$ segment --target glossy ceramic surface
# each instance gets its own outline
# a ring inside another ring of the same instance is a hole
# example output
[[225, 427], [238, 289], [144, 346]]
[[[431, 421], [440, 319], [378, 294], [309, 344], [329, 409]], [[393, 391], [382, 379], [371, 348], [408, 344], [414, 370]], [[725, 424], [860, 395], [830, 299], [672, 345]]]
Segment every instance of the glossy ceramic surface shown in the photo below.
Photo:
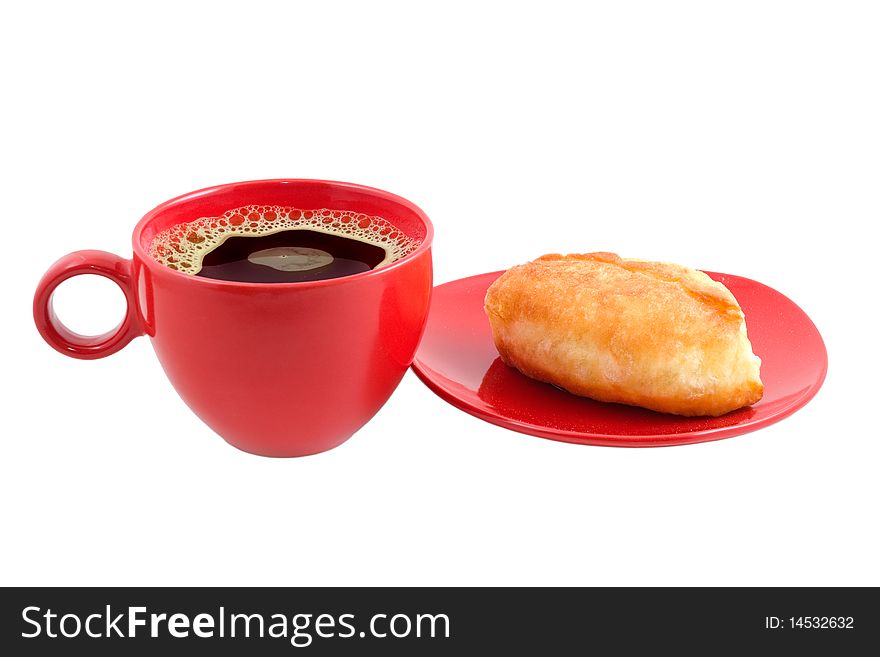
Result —
[[809, 317], [787, 297], [763, 284], [737, 276], [707, 272], [714, 279], [726, 285], [737, 298], [746, 315], [748, 332], [755, 353], [762, 358], [761, 376], [766, 388], [761, 402], [716, 418], [686, 418], [623, 405], [592, 401], [526, 377], [500, 361], [482, 305], [487, 288], [502, 272], [494, 272], [446, 283], [435, 288], [425, 334], [413, 365], [414, 372], [436, 393], [451, 404], [486, 421], [526, 434], [579, 444], [617, 446], [655, 446], [687, 444], [715, 440], [749, 432], [781, 420], [806, 404], [821, 387], [827, 368], [827, 356], [823, 340]]
[[[409, 201], [383, 191], [352, 184], [310, 180], [271, 180], [229, 184], [197, 191], [166, 202], [147, 214], [134, 229], [132, 260], [97, 251], [78, 251], [57, 261], [40, 281], [34, 300], [34, 318], [39, 332], [56, 350], [75, 358], [94, 359], [114, 353], [139, 334], [149, 335], [158, 358], [175, 389], [194, 412], [226, 440], [242, 450], [268, 456], [300, 456], [328, 450], [346, 440], [382, 407], [411, 363], [425, 324], [432, 286], [431, 225], [424, 213]], [[416, 251], [384, 268], [341, 278], [310, 282], [271, 284], [243, 283], [188, 276], [159, 264], [147, 254], [152, 238], [167, 227], [249, 204], [352, 210], [383, 217], [422, 243]], [[105, 275], [123, 288], [129, 306], [120, 327], [103, 336], [87, 337], [74, 334], [59, 322], [51, 306], [54, 287], [69, 277], [86, 273]]]

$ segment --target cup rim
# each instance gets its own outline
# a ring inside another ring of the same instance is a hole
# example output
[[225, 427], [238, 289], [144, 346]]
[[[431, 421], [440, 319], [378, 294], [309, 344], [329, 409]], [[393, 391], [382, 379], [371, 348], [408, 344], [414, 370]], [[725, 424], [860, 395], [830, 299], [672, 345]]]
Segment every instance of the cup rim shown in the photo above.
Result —
[[[275, 178], [224, 183], [203, 188], [182, 194], [161, 203], [145, 214], [137, 223], [132, 233], [132, 246], [134, 254], [152, 272], [179, 278], [197, 285], [205, 285], [210, 287], [296, 289], [341, 285], [374, 276], [380, 276], [399, 268], [431, 248], [434, 232], [432, 223], [424, 211], [412, 202], [400, 196], [378, 188], [348, 182], [320, 179], [298, 178]], [[233, 187], [253, 187], [270, 184], [297, 184], [299, 183], [317, 183], [358, 190], [404, 206], [414, 212], [425, 227], [425, 235], [418, 247], [414, 251], [395, 261], [381, 268], [337, 278], [306, 281], [275, 283], [266, 283], [222, 280], [186, 274], [162, 265], [149, 255], [142, 246], [140, 238], [145, 228], [156, 216], [172, 206], [198, 197], [215, 193]]]

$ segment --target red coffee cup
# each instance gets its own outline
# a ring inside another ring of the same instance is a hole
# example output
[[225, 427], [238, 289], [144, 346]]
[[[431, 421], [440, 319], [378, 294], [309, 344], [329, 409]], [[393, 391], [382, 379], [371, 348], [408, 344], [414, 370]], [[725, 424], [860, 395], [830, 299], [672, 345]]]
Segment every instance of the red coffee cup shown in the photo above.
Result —
[[[165, 202], [144, 216], [134, 229], [131, 261], [103, 251], [79, 251], [66, 256], [51, 266], [38, 285], [34, 300], [34, 320], [43, 338], [58, 351], [74, 358], [93, 359], [111, 355], [139, 335], [147, 334], [170, 381], [187, 405], [227, 442], [245, 451], [266, 456], [302, 456], [329, 450], [345, 441], [371, 418], [388, 399], [412, 361], [425, 325], [432, 286], [432, 225], [424, 212], [407, 200], [384, 191], [353, 184], [313, 180], [288, 179], [235, 183], [199, 190]], [[225, 281], [187, 275], [164, 266], [148, 255], [153, 236], [169, 227], [249, 204], [292, 206], [303, 209], [350, 210], [383, 217], [407, 235], [422, 241], [416, 250], [383, 268], [339, 278], [308, 282], [263, 284]], [[103, 335], [88, 337], [70, 331], [55, 317], [51, 294], [62, 281], [80, 274], [99, 274], [116, 282], [126, 295], [127, 313], [117, 328]]]

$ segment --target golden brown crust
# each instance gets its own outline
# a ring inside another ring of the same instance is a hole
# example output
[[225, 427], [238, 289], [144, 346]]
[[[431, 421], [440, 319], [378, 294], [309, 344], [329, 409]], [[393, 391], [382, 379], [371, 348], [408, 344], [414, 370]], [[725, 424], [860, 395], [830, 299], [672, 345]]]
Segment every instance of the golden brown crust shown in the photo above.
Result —
[[485, 307], [501, 359], [530, 377], [556, 384], [573, 393], [601, 400], [642, 406], [660, 411], [685, 415], [719, 415], [760, 400], [764, 389], [759, 377], [760, 359], [753, 355], [746, 335], [743, 312], [729, 290], [703, 273], [680, 265], [624, 259], [610, 252], [566, 255], [550, 254], [511, 269], [488, 288]]

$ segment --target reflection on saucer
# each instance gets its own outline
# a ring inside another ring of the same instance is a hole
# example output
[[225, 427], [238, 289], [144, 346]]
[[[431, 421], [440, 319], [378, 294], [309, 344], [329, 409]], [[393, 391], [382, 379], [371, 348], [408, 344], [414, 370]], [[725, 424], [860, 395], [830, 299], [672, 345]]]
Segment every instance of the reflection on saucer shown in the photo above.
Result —
[[556, 386], [529, 378], [514, 368], [506, 366], [499, 356], [493, 362], [485, 374], [477, 392], [480, 399], [504, 416], [525, 423], [546, 425], [549, 421], [558, 430], [604, 434], [631, 435], [682, 433], [708, 430], [736, 425], [754, 416], [755, 410], [751, 407], [742, 408], [719, 417], [686, 417], [661, 413], [638, 407], [597, 401], [570, 393]]

